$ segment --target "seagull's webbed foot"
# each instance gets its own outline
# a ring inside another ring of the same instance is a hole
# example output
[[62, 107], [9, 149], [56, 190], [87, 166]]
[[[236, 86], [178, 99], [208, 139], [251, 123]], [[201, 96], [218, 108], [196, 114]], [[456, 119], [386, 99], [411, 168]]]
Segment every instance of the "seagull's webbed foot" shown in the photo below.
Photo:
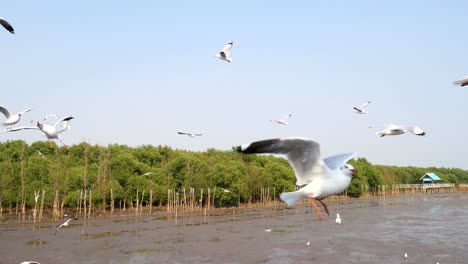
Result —
[[323, 205], [325, 212], [329, 215], [330, 215], [327, 207], [325, 203], [320, 200], [317, 200]]

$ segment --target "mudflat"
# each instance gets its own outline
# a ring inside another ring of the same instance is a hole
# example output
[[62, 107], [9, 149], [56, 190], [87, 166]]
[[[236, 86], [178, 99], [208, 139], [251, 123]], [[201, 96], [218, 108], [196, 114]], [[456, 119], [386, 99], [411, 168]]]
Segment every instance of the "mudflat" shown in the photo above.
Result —
[[[290, 208], [281, 206], [252, 209], [232, 209], [210, 211], [206, 216], [200, 213], [186, 215], [176, 220], [157, 216], [122, 217], [88, 220], [72, 220], [69, 226], [61, 228], [54, 236], [55, 228], [62, 222], [26, 224], [3, 223], [0, 227], [0, 263], [20, 263], [26, 260], [34, 260], [42, 263], [172, 263], [331, 263], [468, 263], [468, 195], [461, 193], [419, 195], [385, 198], [348, 200], [329, 204], [330, 216], [323, 214], [323, 221], [316, 220], [314, 211], [307, 203]], [[340, 214], [342, 220], [341, 224], [336, 223], [336, 213]], [[406, 252], [409, 258], [404, 258]]]

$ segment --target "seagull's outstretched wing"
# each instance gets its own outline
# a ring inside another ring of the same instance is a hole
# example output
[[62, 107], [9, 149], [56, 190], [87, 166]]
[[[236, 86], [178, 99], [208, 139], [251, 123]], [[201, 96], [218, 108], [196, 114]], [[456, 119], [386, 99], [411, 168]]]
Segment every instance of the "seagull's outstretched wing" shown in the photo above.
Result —
[[222, 50], [222, 52], [220, 52], [221, 56], [223, 56], [225, 58], [229, 57], [230, 55], [231, 50], [233, 43], [232, 41], [228, 43]]
[[367, 101], [369, 102], [364, 103], [361, 108], [363, 109], [367, 108], [367, 107], [371, 102], [372, 101]]
[[71, 120], [75, 118], [72, 116], [67, 116], [65, 117], [64, 117], [61, 119], [55, 122], [54, 126], [56, 127], [58, 125], [62, 122], [70, 121]]
[[190, 133], [182, 132], [177, 132], [178, 134], [183, 135], [192, 135]]
[[237, 150], [243, 153], [264, 153], [285, 154], [295, 173], [296, 179], [296, 185], [303, 185], [308, 183], [316, 176], [321, 176], [326, 168], [323, 162], [320, 158], [320, 147], [318, 143], [305, 138], [284, 138], [282, 139], [274, 139], [259, 141], [237, 147]]
[[328, 157], [323, 160], [324, 162], [330, 170], [334, 170], [344, 165], [345, 164], [357, 154], [355, 153], [344, 153], [346, 154], [341, 154]]
[[198, 136], [202, 136], [204, 134], [199, 133], [196, 133], [192, 135]]
[[416, 126], [409, 126], [402, 129], [406, 132], [409, 132], [415, 135], [422, 136], [426, 135], [426, 133], [420, 128]]
[[15, 32], [14, 33], [14, 28], [12, 26], [9, 22], [2, 18], [0, 18], [0, 24], [7, 30], [11, 33], [14, 34]]
[[31, 129], [39, 130], [39, 128], [38, 127], [34, 127], [30, 126], [32, 127], [16, 127], [9, 129], [8, 129], [1, 131], [0, 132], [14, 132], [22, 130], [26, 130]]
[[11, 115], [11, 113], [5, 108], [1, 106], [0, 107], [0, 112], [7, 118], [9, 118]]
[[457, 85], [459, 85], [463, 87], [464, 86], [468, 85], [468, 76], [464, 78], [456, 81], [452, 83], [454, 84], [453, 85], [459, 86]]

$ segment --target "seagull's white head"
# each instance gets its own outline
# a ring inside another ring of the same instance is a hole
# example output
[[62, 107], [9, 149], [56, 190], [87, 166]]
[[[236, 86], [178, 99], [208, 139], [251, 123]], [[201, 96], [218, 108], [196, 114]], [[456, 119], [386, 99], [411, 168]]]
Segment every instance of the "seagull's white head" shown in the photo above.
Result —
[[353, 166], [349, 164], [346, 164], [341, 167], [342, 172], [347, 176], [352, 177], [352, 173], [353, 174], [357, 173], [357, 168], [356, 170]]

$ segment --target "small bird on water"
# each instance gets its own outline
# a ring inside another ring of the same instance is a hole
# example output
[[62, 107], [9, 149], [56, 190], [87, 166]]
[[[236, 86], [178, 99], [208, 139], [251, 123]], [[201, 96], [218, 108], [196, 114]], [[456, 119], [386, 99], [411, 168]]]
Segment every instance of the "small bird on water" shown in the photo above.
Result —
[[335, 214], [337, 215], [336, 222], [336, 223], [341, 224], [342, 219], [340, 218], [340, 214], [339, 213]]

